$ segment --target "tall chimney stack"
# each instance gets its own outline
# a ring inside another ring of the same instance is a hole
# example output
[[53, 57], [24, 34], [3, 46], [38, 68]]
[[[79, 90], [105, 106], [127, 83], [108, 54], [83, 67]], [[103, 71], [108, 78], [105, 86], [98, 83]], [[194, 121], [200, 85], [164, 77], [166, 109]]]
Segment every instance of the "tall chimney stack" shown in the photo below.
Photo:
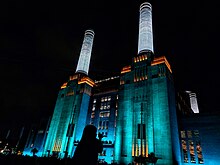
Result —
[[80, 55], [77, 66], [76, 71], [76, 73], [83, 73], [87, 75], [88, 75], [89, 68], [91, 55], [93, 43], [94, 35], [95, 34], [93, 30], [86, 30], [85, 33], [83, 42], [81, 50]]
[[152, 52], [153, 54], [153, 38], [152, 21], [152, 7], [150, 3], [146, 2], [145, 2], [140, 5], [139, 26], [139, 33], [138, 50], [138, 54], [148, 52]]

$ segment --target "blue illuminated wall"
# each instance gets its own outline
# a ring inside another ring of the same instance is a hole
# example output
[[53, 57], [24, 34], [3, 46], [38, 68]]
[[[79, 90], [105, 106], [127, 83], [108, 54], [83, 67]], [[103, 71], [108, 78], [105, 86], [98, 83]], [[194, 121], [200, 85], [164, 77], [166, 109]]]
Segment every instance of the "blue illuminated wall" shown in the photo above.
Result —
[[150, 52], [146, 52], [133, 58], [133, 62], [130, 71], [121, 76], [121, 85], [119, 89], [119, 103], [117, 120], [116, 125], [115, 158], [116, 162], [128, 164], [132, 162], [135, 156], [141, 155], [146, 156], [150, 153], [153, 152], [159, 157], [158, 164], [169, 165], [173, 164], [175, 159], [178, 164], [181, 162], [180, 157], [180, 148], [176, 116], [175, 101], [175, 94], [170, 67], [165, 57], [157, 58], [153, 60], [153, 54]]
[[185, 154], [184, 155], [184, 150], [183, 147], [181, 151], [181, 155], [183, 158], [182, 165], [197, 164], [212, 165], [216, 165], [220, 164], [220, 155], [219, 157], [220, 149], [220, 113], [202, 113], [200, 112], [199, 114], [195, 114], [185, 115], [181, 116], [181, 125], [180, 129], [181, 137], [181, 141], [179, 142], [185, 142], [186, 148]]
[[34, 154], [30, 151], [34, 148], [35, 148], [39, 151], [35, 154], [38, 156], [41, 156], [43, 151], [44, 146], [47, 135], [48, 127], [49, 129], [50, 118], [45, 118], [40, 121], [39, 125], [32, 125], [32, 126], [29, 132], [24, 149], [23, 154], [23, 155], [27, 155], [31, 156]]
[[70, 80], [62, 86], [59, 92], [54, 111], [50, 125], [43, 153], [43, 156], [49, 155], [48, 154], [63, 158], [65, 155], [70, 157], [73, 155], [74, 147], [74, 141], [81, 140], [82, 131], [86, 124], [86, 119], [91, 90], [91, 86], [85, 82], [90, 79], [82, 74], [76, 74], [72, 77], [70, 77]]

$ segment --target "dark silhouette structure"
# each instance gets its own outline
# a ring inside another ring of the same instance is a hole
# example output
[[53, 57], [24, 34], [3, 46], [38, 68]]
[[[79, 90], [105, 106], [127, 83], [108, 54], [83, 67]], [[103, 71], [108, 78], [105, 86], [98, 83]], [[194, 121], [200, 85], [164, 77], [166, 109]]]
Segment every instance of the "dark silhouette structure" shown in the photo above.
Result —
[[103, 146], [101, 140], [102, 136], [103, 135], [99, 134], [99, 139], [96, 138], [96, 136], [97, 128], [93, 125], [87, 125], [84, 129], [82, 137], [75, 151], [73, 158], [74, 164], [87, 165], [97, 165], [98, 155], [98, 153], [101, 153], [103, 149]]

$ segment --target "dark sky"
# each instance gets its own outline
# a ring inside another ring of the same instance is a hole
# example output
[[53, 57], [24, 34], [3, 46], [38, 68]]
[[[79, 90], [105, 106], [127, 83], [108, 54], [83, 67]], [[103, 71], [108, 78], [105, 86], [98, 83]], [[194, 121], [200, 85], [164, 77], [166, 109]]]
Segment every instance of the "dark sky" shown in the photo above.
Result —
[[[81, 2], [73, 1], [69, 2], [61, 1], [53, 1], [49, 2], [43, 1], [9, 1], [1, 5], [0, 14], [1, 23], [0, 26], [0, 74], [1, 78], [0, 83], [0, 129], [5, 128], [18, 126], [37, 121], [39, 117], [47, 116], [52, 114], [60, 86], [68, 80], [69, 75], [72, 75], [75, 71], [81, 47], [85, 30], [91, 28], [95, 31], [94, 45], [91, 59], [89, 77], [101, 77], [104, 75], [117, 75], [122, 67], [131, 63], [131, 58], [137, 54], [138, 37], [139, 5], [145, 1], [135, 0], [101, 1], [89, 0]], [[219, 111], [218, 100], [220, 92], [219, 69], [218, 65], [219, 53], [219, 28], [218, 5], [211, 2], [198, 0], [188, 1], [161, 1], [150, 1], [153, 7], [153, 22], [154, 44], [155, 56], [166, 56], [172, 67], [176, 88], [182, 90], [190, 90], [197, 93], [200, 111]]]

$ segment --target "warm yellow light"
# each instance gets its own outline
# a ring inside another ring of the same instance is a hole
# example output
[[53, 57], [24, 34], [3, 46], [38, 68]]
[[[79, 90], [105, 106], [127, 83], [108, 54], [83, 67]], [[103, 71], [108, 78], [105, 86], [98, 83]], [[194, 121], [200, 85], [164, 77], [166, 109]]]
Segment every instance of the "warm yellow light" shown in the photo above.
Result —
[[131, 66], [129, 65], [130, 66], [126, 66], [122, 68], [121, 73], [121, 74], [126, 73], [131, 71]]
[[154, 58], [154, 59], [152, 63], [151, 62], [151, 66], [157, 65], [162, 63], [166, 63], [165, 64], [171, 73], [172, 73], [171, 67], [165, 56], [160, 56], [162, 57]]
[[85, 77], [81, 78], [78, 82], [78, 84], [82, 84], [85, 83], [92, 87], [95, 85], [95, 82], [88, 77]]
[[71, 76], [70, 75], [69, 80], [74, 80], [78, 78], [78, 77], [77, 73], [76, 75]]
[[61, 89], [63, 89], [67, 87], [67, 82], [65, 82], [61, 87]]

